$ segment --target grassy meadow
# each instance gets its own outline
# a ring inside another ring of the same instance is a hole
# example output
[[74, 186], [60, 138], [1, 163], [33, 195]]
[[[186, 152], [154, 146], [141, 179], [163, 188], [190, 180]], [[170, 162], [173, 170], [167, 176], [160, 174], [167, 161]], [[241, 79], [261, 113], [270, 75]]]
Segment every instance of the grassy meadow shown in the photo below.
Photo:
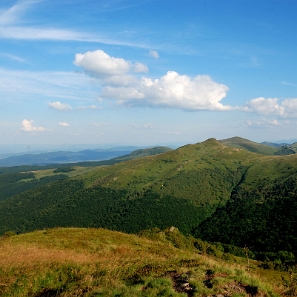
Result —
[[217, 258], [195, 248], [193, 238], [183, 236], [176, 228], [159, 231], [152, 236], [148, 236], [145, 232], [141, 235], [135, 235], [101, 229], [81, 228], [55, 228], [1, 238], [0, 243], [0, 295], [4, 297], [12, 296], [16, 297], [27, 296], [162, 296], [229, 296], [237, 297], [242, 296], [281, 296], [287, 291], [282, 285], [281, 277], [278, 277], [272, 282], [268, 274], [261, 275], [258, 270], [253, 268], [255, 263], [247, 267], [245, 259], [228, 261]]

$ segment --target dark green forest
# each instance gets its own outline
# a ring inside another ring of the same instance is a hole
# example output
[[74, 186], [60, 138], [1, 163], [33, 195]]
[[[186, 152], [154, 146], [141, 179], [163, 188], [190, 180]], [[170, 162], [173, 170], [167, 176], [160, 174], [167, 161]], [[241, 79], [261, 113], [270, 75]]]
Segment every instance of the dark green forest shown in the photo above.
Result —
[[248, 191], [240, 186], [236, 187], [232, 193], [231, 198], [224, 207], [217, 209], [215, 213], [201, 224], [194, 232], [195, 236], [211, 241], [218, 241], [238, 246], [248, 246], [255, 251], [269, 251], [276, 252], [282, 250], [293, 252], [297, 251], [297, 174], [276, 180], [274, 183], [267, 183], [265, 179], [262, 180], [258, 187]]

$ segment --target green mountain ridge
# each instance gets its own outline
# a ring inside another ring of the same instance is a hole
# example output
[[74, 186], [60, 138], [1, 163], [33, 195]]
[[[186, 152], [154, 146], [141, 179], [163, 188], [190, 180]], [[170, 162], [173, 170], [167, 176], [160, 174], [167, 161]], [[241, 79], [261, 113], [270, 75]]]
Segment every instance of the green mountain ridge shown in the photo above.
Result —
[[255, 142], [239, 137], [235, 136], [237, 137], [228, 138], [230, 139], [218, 140], [224, 145], [233, 147], [247, 150], [247, 151], [268, 155], [284, 155], [295, 154], [296, 152], [297, 147], [295, 143], [291, 145], [287, 144], [276, 144], [268, 142], [260, 143]]
[[[38, 170], [30, 173], [26, 178], [16, 181], [16, 185], [33, 182], [37, 179], [59, 177], [59, 180], [55, 180], [12, 196], [7, 195], [0, 203], [0, 234], [10, 230], [20, 233], [51, 227], [102, 227], [134, 234], [142, 230], [157, 227], [163, 229], [174, 225], [185, 234], [191, 234], [212, 242], [220, 241], [225, 244], [251, 247], [255, 253], [286, 251], [295, 254], [297, 239], [294, 232], [297, 228], [297, 223], [295, 195], [297, 191], [297, 156], [293, 154], [285, 156], [266, 155], [248, 151], [242, 148], [226, 145], [214, 139], [209, 139], [200, 143], [186, 145], [175, 150], [151, 156], [121, 162], [106, 166], [76, 166], [71, 172], [55, 173], [53, 169]], [[289, 205], [289, 212], [285, 209]]]

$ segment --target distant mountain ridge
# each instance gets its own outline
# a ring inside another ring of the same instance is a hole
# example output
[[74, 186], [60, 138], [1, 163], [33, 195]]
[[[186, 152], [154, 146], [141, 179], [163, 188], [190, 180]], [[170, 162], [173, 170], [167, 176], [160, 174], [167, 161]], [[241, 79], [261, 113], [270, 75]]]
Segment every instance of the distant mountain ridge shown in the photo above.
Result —
[[[36, 152], [36, 153], [19, 154], [19, 153], [12, 156], [0, 158], [0, 167], [30, 165], [38, 165], [61, 164], [98, 161], [108, 160], [127, 155], [134, 152], [142, 149], [144, 150], [147, 148], [140, 148], [133, 146], [116, 147], [107, 149], [89, 149], [81, 150], [77, 152], [73, 151]], [[236, 136], [228, 139], [218, 140], [224, 145], [266, 155], [282, 155], [293, 154], [297, 152], [297, 142], [290, 144], [286, 144], [284, 143], [280, 144], [268, 142], [258, 143]], [[166, 148], [172, 150], [169, 147], [159, 146], [159, 148]], [[137, 155], [140, 152], [136, 152]], [[166, 149], [163, 150], [165, 153]], [[127, 160], [131, 157], [128, 157]]]
[[119, 147], [115, 148], [106, 149], [86, 150], [82, 150], [77, 152], [67, 151], [63, 151], [47, 152], [32, 154], [25, 154], [12, 156], [0, 159], [0, 167], [9, 166], [34, 165], [62, 164], [69, 163], [75, 163], [89, 161], [99, 161], [112, 159], [117, 157], [126, 155], [136, 151], [141, 148], [133, 147]]
[[219, 140], [222, 144], [236, 148], [244, 149], [251, 152], [258, 153], [266, 155], [284, 155], [295, 154], [297, 151], [297, 143], [294, 143], [290, 145], [285, 143], [279, 144], [268, 142], [257, 143], [237, 136], [231, 138], [220, 140]]

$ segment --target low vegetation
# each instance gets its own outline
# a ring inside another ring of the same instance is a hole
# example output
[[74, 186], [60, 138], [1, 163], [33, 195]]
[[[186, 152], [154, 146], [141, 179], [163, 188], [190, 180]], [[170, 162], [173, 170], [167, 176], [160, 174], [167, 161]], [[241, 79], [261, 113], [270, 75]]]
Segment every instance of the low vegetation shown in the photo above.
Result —
[[[222, 260], [206, 252], [211, 246], [212, 253], [219, 251], [213, 246], [193, 238], [183, 236], [177, 229], [173, 227], [163, 231], [157, 229], [144, 231], [138, 235], [131, 235], [103, 229], [86, 229], [64, 228], [48, 229], [25, 234], [3, 237], [0, 241], [0, 293], [2, 297], [40, 296], [168, 296], [264, 296], [281, 296], [290, 290], [290, 279], [285, 275], [272, 284], [266, 278], [262, 277], [255, 271], [247, 270], [246, 266], [235, 259]], [[288, 287], [283, 285], [283, 280], [288, 281]]]

